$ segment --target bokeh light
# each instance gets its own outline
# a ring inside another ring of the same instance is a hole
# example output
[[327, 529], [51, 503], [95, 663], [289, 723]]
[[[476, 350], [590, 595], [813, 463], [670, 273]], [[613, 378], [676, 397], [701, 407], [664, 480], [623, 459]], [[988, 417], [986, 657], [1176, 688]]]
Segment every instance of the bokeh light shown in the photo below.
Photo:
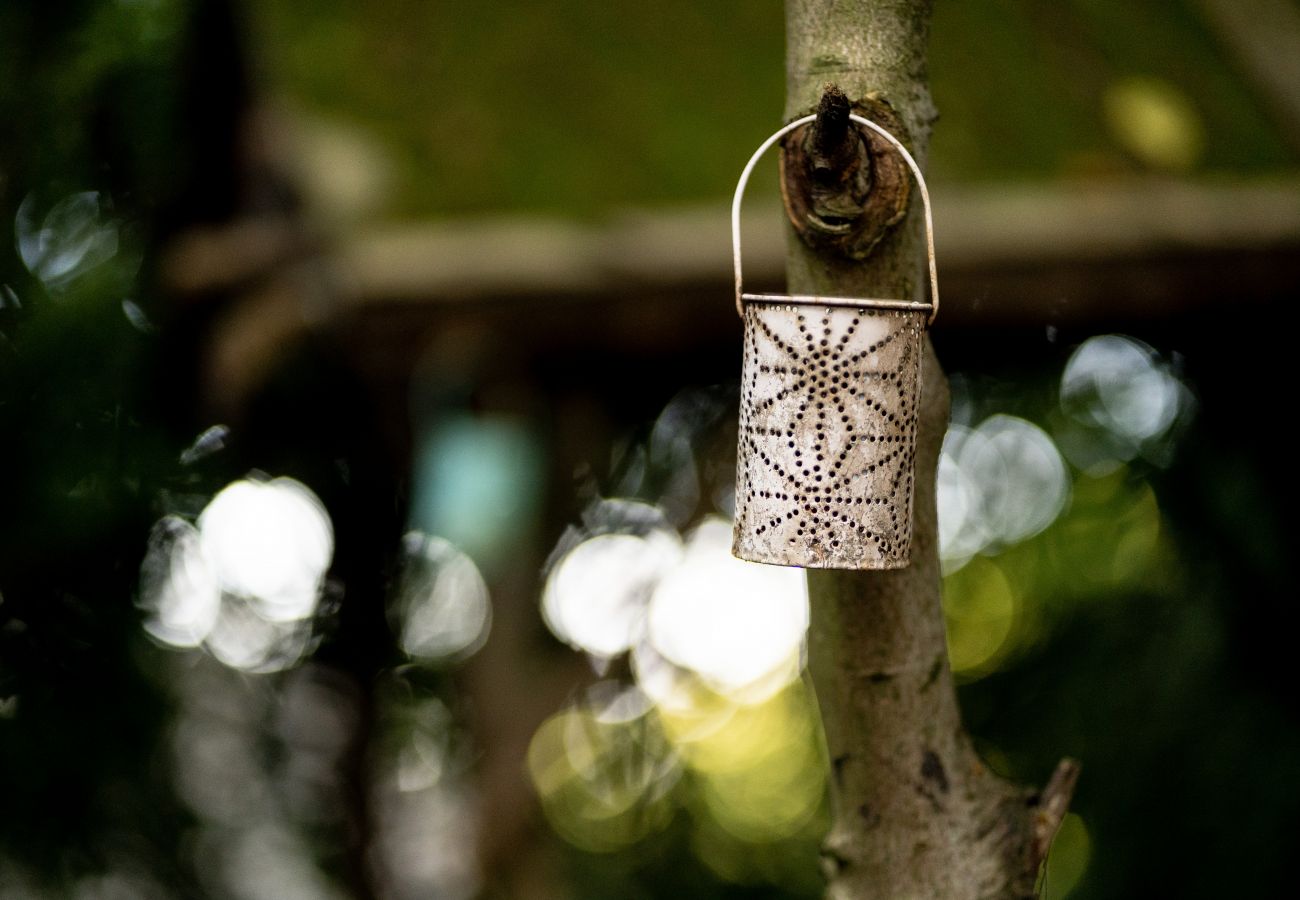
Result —
[[[757, 705], [733, 705], [726, 716], [717, 718], [718, 726], [699, 736], [679, 737], [676, 745], [697, 781], [708, 814], [733, 837], [756, 844], [791, 837], [811, 820], [820, 807], [825, 785], [817, 738], [818, 723], [802, 684], [791, 685]], [[680, 721], [680, 715], [662, 715], [667, 722]]]
[[313, 663], [297, 667], [275, 683], [267, 679], [251, 679], [204, 656], [173, 657], [173, 686], [182, 704], [171, 734], [172, 775], [177, 793], [194, 818], [186, 842], [202, 875], [206, 895], [260, 898], [278, 896], [345, 897], [315, 851], [311, 834], [328, 834], [346, 823], [350, 801], [345, 788], [350, 743], [358, 722], [359, 708], [356, 686], [338, 671]]
[[648, 639], [642, 639], [633, 649], [631, 656], [632, 671], [638, 686], [655, 704], [662, 716], [670, 716], [666, 723], [675, 740], [692, 739], [717, 727], [729, 717], [736, 705], [734, 700], [712, 689], [695, 673], [670, 661], [657, 651]]
[[119, 251], [118, 224], [105, 215], [103, 197], [96, 191], [81, 191], [61, 198], [41, 217], [36, 196], [31, 194], [19, 205], [15, 221], [15, 238], [20, 257], [27, 268], [50, 291], [61, 291], [84, 274], [112, 259]]
[[1014, 590], [998, 563], [988, 558], [976, 558], [944, 580], [944, 607], [949, 658], [953, 672], [964, 677], [976, 677], [994, 669], [1000, 658], [1012, 648], [1011, 640], [1022, 612], [1023, 598]]
[[576, 543], [556, 560], [543, 591], [542, 609], [545, 622], [559, 639], [604, 661], [635, 649], [633, 664], [647, 691], [659, 702], [671, 703], [687, 672], [695, 674], [715, 690], [761, 701], [797, 677], [802, 665], [802, 647], [808, 621], [806, 588], [801, 570], [742, 562], [730, 554], [732, 525], [718, 516], [705, 517], [682, 541], [653, 507], [632, 501], [600, 501], [594, 527], [628, 529], [598, 533]]
[[224, 449], [230, 436], [230, 429], [227, 425], [217, 424], [206, 429], [196, 437], [192, 444], [181, 453], [179, 460], [182, 465], [191, 465], [207, 457]]
[[1131, 76], [1118, 79], [1106, 87], [1103, 97], [1103, 109], [1106, 123], [1118, 144], [1146, 167], [1161, 171], [1185, 171], [1195, 167], [1204, 153], [1205, 129], [1202, 117], [1191, 100], [1179, 86], [1167, 80], [1143, 76]]
[[1083, 475], [1076, 480], [1074, 501], [1070, 514], [1052, 536], [1049, 546], [1057, 571], [1072, 572], [1072, 578], [1060, 586], [1059, 591], [1072, 594], [1095, 591], [1098, 587], [1136, 586], [1150, 573], [1159, 569], [1164, 557], [1161, 551], [1162, 517], [1155, 491], [1148, 481], [1137, 479], [1127, 466], [1097, 477]]
[[732, 525], [717, 517], [708, 517], [689, 534], [682, 563], [661, 580], [652, 594], [648, 616], [648, 640], [665, 659], [699, 674], [706, 682], [724, 692], [741, 692], [748, 688], [777, 688], [798, 675], [801, 649], [808, 622], [806, 587], [802, 570], [743, 562], [731, 556]]
[[124, 298], [121, 303], [121, 308], [124, 316], [130, 325], [142, 334], [156, 334], [156, 327], [142, 307], [133, 300]]
[[677, 755], [667, 743], [655, 718], [649, 714], [648, 704], [615, 700], [602, 705], [581, 705], [563, 711], [546, 720], [534, 735], [528, 750], [528, 769], [547, 816], [558, 833], [577, 846], [593, 852], [609, 852], [625, 848], [669, 823], [674, 808], [666, 796], [682, 773]]
[[396, 588], [392, 607], [402, 648], [408, 655], [430, 662], [462, 659], [475, 651], [486, 641], [491, 624], [492, 612], [488, 588], [474, 561], [446, 540], [412, 530], [403, 538], [404, 567]]
[[149, 613], [143, 625], [149, 633], [162, 642], [178, 647], [194, 647], [200, 644], [212, 630], [220, 611], [221, 591], [215, 574], [203, 550], [198, 529], [178, 516], [166, 516], [155, 525], [151, 533], [141, 572], [141, 598]]
[[478, 895], [483, 881], [474, 845], [479, 818], [475, 797], [465, 773], [470, 761], [457, 745], [453, 713], [436, 697], [390, 699], [388, 738], [375, 764], [376, 774], [372, 803], [378, 815], [378, 838], [374, 850], [383, 896], [404, 900], [431, 897], [464, 900]]
[[675, 532], [656, 528], [645, 535], [611, 533], [596, 535], [577, 545], [562, 558], [548, 577], [542, 598], [542, 612], [547, 625], [557, 637], [574, 647], [606, 660], [626, 652], [635, 644], [645, 626], [645, 612], [652, 588], [682, 557], [682, 544]]
[[1021, 418], [1000, 414], [989, 417], [975, 429], [953, 424], [945, 439], [938, 469], [938, 497], [940, 552], [947, 573], [957, 570], [978, 553], [993, 552], [1028, 539], [1046, 529], [1064, 509], [1069, 499], [1070, 483], [1065, 464], [1051, 437], [1037, 426]]
[[1066, 900], [1082, 880], [1092, 856], [1092, 840], [1083, 819], [1077, 813], [1068, 813], [1064, 818], [1054, 839], [1047, 859], [1042, 894], [1043, 900]]
[[277, 900], [288, 897], [319, 898], [323, 900], [344, 900], [348, 895], [334, 885], [316, 864], [314, 851], [305, 837], [293, 830], [268, 823], [239, 832], [227, 845], [219, 872], [232, 894], [242, 900]]
[[[705, 866], [725, 882], [791, 883], [792, 854], [769, 852], [788, 841], [792, 848], [814, 847], [825, 788], [814, 707], [800, 678], [809, 613], [803, 571], [740, 561], [731, 555], [732, 522], [699, 507], [727, 508], [735, 467], [713, 464], [712, 455], [732, 452], [732, 397], [714, 388], [681, 390], [659, 414], [644, 441], [629, 441], [614, 450], [612, 482], [633, 496], [595, 499], [561, 538], [552, 557], [542, 599], [543, 618], [556, 636], [599, 661], [598, 671], [626, 672], [625, 681], [608, 680], [588, 691], [581, 702], [549, 719], [535, 734], [529, 753], [530, 776], [555, 832], [575, 846], [591, 852], [612, 852], [638, 845], [675, 821], [689, 823], [691, 841]], [[627, 655], [627, 670], [610, 664]]]
[[314, 616], [333, 551], [333, 528], [321, 501], [304, 484], [289, 478], [239, 480], [228, 485], [209, 502], [194, 525], [175, 515], [164, 517], [153, 529], [141, 570], [140, 602], [147, 612], [145, 628], [155, 639], [175, 647], [194, 647], [201, 644], [228, 666], [252, 672], [281, 670], [294, 664], [308, 651], [312, 638], [310, 620]]
[[1153, 487], [1141, 474], [1136, 462], [1167, 463], [1196, 402], [1173, 366], [1146, 344], [1124, 335], [1102, 335], [1085, 340], [1069, 357], [1059, 382], [1060, 411], [1049, 410], [1054, 435], [1023, 418], [998, 413], [970, 426], [977, 401], [969, 382], [955, 380], [954, 422], [945, 439], [938, 469], [939, 532], [949, 653], [953, 670], [964, 681], [974, 680], [1005, 667], [1020, 651], [1043, 639], [1053, 622], [1078, 599], [1141, 586], [1156, 588], [1166, 576], [1167, 548], [1162, 540], [1161, 514]]
[[319, 597], [321, 581], [333, 554], [333, 529], [323, 505], [307, 487], [292, 479], [279, 478], [267, 481], [240, 479], [219, 492], [199, 516], [197, 524], [204, 554], [211, 563], [223, 592], [248, 600], [262, 618], [276, 623], [302, 620], [311, 614]]
[[223, 598], [218, 617], [211, 631], [205, 636], [204, 645], [213, 656], [230, 667], [249, 672], [272, 672], [289, 668], [305, 656], [311, 642], [311, 629], [302, 621], [283, 621], [267, 619], [248, 600], [227, 593]]
[[1141, 455], [1158, 464], [1167, 463], [1170, 450], [1166, 440], [1195, 405], [1190, 391], [1164, 360], [1149, 346], [1133, 338], [1120, 335], [1102, 335], [1088, 339], [1072, 354], [1063, 371], [1060, 386], [1061, 406], [1071, 424], [1059, 434], [1063, 450], [1077, 467], [1099, 475]]

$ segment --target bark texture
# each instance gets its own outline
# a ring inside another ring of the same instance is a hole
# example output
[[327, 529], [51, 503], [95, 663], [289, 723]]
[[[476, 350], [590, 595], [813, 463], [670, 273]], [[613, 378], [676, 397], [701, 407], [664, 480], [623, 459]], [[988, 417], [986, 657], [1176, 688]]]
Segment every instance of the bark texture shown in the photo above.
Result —
[[[927, 337], [923, 358], [911, 566], [888, 572], [808, 571], [812, 613], [808, 658], [825, 728], [832, 778], [833, 825], [822, 850], [829, 898], [840, 900], [985, 900], [1034, 897], [1042, 861], [1068, 802], [1078, 769], [1072, 761], [1063, 762], [1044, 791], [1036, 792], [1010, 784], [983, 766], [962, 726], [946, 650], [937, 547], [935, 472], [950, 405], [946, 381]], [[787, 119], [815, 110], [827, 82], [837, 83], [851, 99], [878, 92], [898, 113], [904, 142], [923, 167], [934, 108], [927, 88], [926, 52], [929, 0], [787, 0]], [[861, 262], [811, 248], [790, 231], [787, 281], [791, 293], [924, 300], [924, 247], [919, 192], [912, 192], [910, 212]]]

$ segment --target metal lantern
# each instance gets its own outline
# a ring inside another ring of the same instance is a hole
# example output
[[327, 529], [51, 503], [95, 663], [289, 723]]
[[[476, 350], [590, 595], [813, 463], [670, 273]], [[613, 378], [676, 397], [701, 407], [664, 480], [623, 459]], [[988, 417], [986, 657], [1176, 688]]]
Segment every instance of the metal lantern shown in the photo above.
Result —
[[779, 565], [839, 569], [896, 569], [909, 564], [922, 336], [939, 308], [930, 198], [918, 164], [898, 140], [870, 120], [851, 114], [850, 120], [879, 134], [900, 153], [916, 177], [924, 205], [931, 293], [930, 304], [903, 300], [744, 293], [742, 286], [739, 213], [747, 181], [760, 157], [784, 135], [817, 118], [812, 114], [785, 125], [760, 146], [742, 171], [732, 204], [732, 228], [737, 309], [744, 323], [744, 333], [733, 554], [745, 560]]

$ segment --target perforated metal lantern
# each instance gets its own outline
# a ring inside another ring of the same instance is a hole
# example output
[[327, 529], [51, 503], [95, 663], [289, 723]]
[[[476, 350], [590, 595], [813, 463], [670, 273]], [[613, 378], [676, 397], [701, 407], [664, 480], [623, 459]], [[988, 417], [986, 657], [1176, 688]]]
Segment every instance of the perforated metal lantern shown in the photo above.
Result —
[[816, 568], [894, 569], [909, 563], [922, 338], [939, 307], [930, 200], [919, 166], [898, 140], [872, 121], [853, 114], [851, 120], [881, 135], [902, 155], [917, 179], [924, 205], [931, 290], [931, 303], [902, 300], [744, 293], [742, 283], [739, 219], [744, 190], [758, 159], [784, 135], [816, 118], [810, 115], [788, 124], [762, 143], [742, 172], [733, 201], [732, 221], [737, 309], [744, 322], [744, 337], [733, 554], [749, 561]]

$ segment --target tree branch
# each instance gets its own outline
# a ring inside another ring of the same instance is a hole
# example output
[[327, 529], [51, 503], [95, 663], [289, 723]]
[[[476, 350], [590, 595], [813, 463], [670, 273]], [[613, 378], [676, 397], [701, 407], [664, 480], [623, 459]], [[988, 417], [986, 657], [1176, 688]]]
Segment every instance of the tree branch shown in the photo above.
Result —
[[[955, 900], [1034, 897], [1042, 860], [1064, 812], [1077, 774], [1077, 764], [1064, 762], [1044, 793], [1038, 795], [1005, 781], [982, 765], [962, 725], [947, 655], [940, 595], [935, 475], [950, 404], [946, 381], [927, 337], [922, 364], [911, 565], [901, 570], [881, 572], [808, 571], [812, 616], [809, 637], [810, 670], [823, 717], [832, 772], [833, 825], [823, 847], [829, 897], [835, 900]], [[821, 89], [826, 77], [835, 76], [848, 96], [865, 96], [873, 90], [891, 101], [899, 119], [895, 132], [922, 164], [934, 111], [926, 85], [925, 53], [930, 3], [892, 0], [787, 0], [787, 117], [795, 117], [823, 101], [831, 111], [841, 104]], [[788, 282], [790, 293], [916, 299], [924, 298], [921, 216], [915, 214], [881, 235], [864, 260], [833, 252], [797, 228], [788, 242]], [[811, 140], [817, 164], [856, 157], [824, 147], [834, 142], [833, 116]], [[832, 172], [817, 172], [817, 184], [845, 183]]]

